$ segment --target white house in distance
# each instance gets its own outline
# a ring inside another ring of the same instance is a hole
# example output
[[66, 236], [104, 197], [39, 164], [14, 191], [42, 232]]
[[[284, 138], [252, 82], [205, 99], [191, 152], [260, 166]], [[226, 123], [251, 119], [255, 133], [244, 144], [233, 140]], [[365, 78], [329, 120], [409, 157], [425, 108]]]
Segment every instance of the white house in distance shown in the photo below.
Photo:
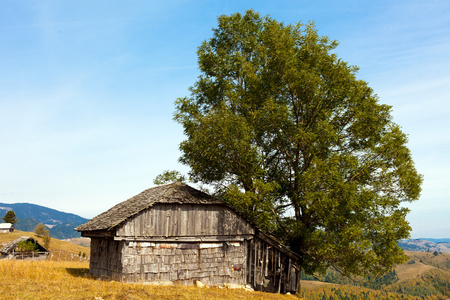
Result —
[[15, 231], [13, 230], [15, 229], [13, 224], [11, 223], [0, 223], [0, 233], [7, 233]]

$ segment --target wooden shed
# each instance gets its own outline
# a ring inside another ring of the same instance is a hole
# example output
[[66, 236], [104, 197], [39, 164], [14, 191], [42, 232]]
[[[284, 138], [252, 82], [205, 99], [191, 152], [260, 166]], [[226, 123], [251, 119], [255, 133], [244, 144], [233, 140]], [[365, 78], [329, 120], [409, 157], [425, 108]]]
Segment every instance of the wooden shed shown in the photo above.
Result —
[[91, 238], [90, 271], [94, 276], [103, 276], [116, 280], [132, 282], [140, 282], [169, 281], [185, 285], [192, 284], [197, 280], [210, 285], [221, 285], [227, 283], [252, 286], [255, 290], [286, 293], [296, 291], [299, 273], [297, 265], [298, 257], [275, 239], [262, 231], [245, 219], [234, 209], [222, 201], [180, 182], [176, 182], [151, 188], [117, 205], [74, 229], [80, 231], [82, 236]]
[[[46, 260], [48, 256], [50, 251], [40, 244], [36, 240], [31, 237], [23, 236], [5, 245], [0, 251], [0, 259], [9, 259], [32, 260]], [[27, 248], [21, 246], [21, 243], [27, 243], [32, 246], [31, 248], [27, 247]]]

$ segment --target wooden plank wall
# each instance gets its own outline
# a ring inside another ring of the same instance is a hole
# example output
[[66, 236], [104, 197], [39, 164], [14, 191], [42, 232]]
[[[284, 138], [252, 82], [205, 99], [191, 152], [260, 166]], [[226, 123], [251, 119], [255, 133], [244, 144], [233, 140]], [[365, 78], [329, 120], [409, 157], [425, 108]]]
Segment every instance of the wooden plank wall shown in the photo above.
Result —
[[130, 282], [149, 281], [171, 281], [180, 284], [188, 285], [193, 284], [194, 280], [199, 280], [208, 285], [221, 285], [225, 283], [245, 284], [246, 280], [245, 276], [247, 263], [246, 258], [246, 248], [243, 242], [226, 243], [228, 242], [218, 243], [137, 243], [129, 242], [124, 249], [123, 260], [123, 279]]
[[[260, 291], [285, 293], [296, 291], [298, 271], [296, 270], [292, 259], [268, 238], [255, 236], [255, 229], [245, 220], [227, 207], [216, 205], [186, 204], [157, 204], [151, 208], [143, 211], [120, 226], [115, 233], [115, 237], [101, 239], [93, 237], [91, 241], [91, 273], [97, 276], [106, 276], [113, 279], [132, 282], [149, 281], [169, 281], [189, 285], [198, 280], [210, 285], [220, 285], [225, 283], [248, 284]], [[208, 236], [217, 238], [214, 242], [206, 243], [203, 239]], [[219, 242], [221, 237], [225, 237], [230, 242]]]
[[296, 292], [298, 273], [294, 266], [292, 259], [278, 249], [255, 237], [254, 239], [248, 242], [247, 259], [247, 282], [254, 287], [254, 289], [259, 291], [283, 293], [292, 292]]
[[158, 204], [148, 209], [143, 211], [120, 226], [116, 232], [116, 236], [129, 237], [146, 236], [159, 237], [208, 236], [220, 236], [250, 234], [254, 234], [254, 230], [250, 224], [230, 209], [224, 206], [217, 205], [167, 204]]
[[95, 276], [101, 277], [104, 276], [116, 280], [122, 280], [122, 250], [125, 243], [121, 241], [115, 241], [112, 239], [108, 239], [92, 238], [90, 247], [91, 251], [90, 256], [90, 272]]
[[117, 241], [110, 239], [99, 239], [95, 238], [91, 240], [91, 256], [90, 265], [91, 273], [96, 276], [105, 276], [112, 279], [131, 282], [168, 281], [186, 285], [193, 284], [195, 280], [199, 280], [208, 285], [221, 285], [225, 283], [250, 284], [254, 289], [259, 291], [283, 293], [296, 291], [298, 272], [295, 268], [292, 259], [278, 249], [255, 237], [251, 239], [238, 242], [202, 243], [177, 243]]

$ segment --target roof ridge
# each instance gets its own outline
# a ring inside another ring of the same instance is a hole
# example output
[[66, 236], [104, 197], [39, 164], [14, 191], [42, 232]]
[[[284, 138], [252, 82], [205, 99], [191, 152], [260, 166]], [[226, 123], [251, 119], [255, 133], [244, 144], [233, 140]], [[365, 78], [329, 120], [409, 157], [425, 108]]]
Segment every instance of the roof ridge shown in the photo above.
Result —
[[130, 198], [115, 205], [106, 211], [96, 216], [85, 223], [75, 228], [75, 230], [80, 231], [111, 230], [122, 223], [144, 210], [149, 208], [158, 203], [199, 204], [226, 204], [222, 200], [207, 194], [183, 182], [177, 181], [152, 187], [145, 190], [140, 193], [135, 195]]

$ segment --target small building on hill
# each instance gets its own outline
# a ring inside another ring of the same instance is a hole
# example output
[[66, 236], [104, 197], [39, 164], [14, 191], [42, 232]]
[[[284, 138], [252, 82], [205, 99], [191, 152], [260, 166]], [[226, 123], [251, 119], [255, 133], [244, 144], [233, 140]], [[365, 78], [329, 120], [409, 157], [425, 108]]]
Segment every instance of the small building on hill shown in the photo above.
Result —
[[180, 182], [176, 182], [151, 188], [117, 205], [74, 229], [80, 231], [82, 236], [91, 238], [90, 271], [95, 276], [104, 276], [116, 280], [131, 282], [171, 282], [187, 285], [192, 284], [197, 280], [209, 285], [221, 285], [227, 283], [252, 286], [255, 290], [286, 293], [296, 291], [299, 272], [297, 265], [298, 256], [282, 245], [274, 238], [263, 232], [240, 215], [236, 210], [220, 200]]
[[0, 233], [5, 233], [14, 232], [15, 228], [13, 224], [11, 223], [0, 223]]
[[48, 250], [31, 237], [23, 236], [5, 245], [0, 251], [0, 259], [9, 259], [32, 260], [46, 260], [48, 256], [50, 251]]

